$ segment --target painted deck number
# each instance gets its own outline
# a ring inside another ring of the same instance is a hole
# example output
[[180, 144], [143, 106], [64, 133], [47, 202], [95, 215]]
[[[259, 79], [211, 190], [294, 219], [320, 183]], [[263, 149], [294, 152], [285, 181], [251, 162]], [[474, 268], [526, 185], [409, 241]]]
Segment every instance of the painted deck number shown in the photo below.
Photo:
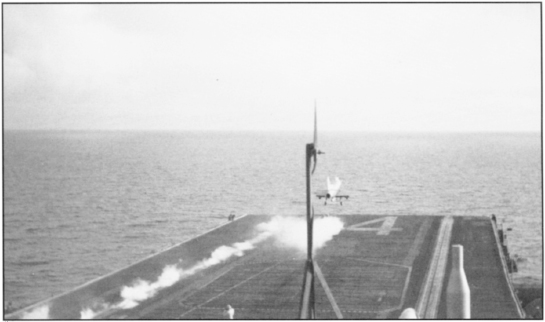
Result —
[[[367, 221], [363, 222], [347, 227], [346, 230], [355, 231], [377, 231], [377, 235], [389, 235], [391, 231], [401, 231], [403, 228], [393, 228], [397, 218], [396, 216], [388, 216], [381, 218]], [[368, 227], [368, 226], [382, 222], [382, 225], [379, 227]]]

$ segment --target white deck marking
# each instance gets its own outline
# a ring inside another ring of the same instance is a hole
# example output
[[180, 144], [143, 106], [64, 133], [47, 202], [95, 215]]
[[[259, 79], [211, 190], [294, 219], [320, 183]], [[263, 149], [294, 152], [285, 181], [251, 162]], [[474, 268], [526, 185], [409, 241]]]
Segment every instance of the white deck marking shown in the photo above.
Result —
[[[377, 235], [389, 235], [389, 234], [393, 229], [393, 227], [397, 219], [397, 217], [386, 217], [380, 229], [377, 233]], [[397, 230], [402, 230], [399, 228], [397, 228]]]
[[425, 218], [419, 229], [411, 247], [408, 252], [407, 255], [403, 261], [403, 266], [412, 266], [414, 260], [419, 253], [421, 248], [424, 241], [424, 238], [431, 225], [431, 218]]
[[[401, 231], [403, 228], [393, 228], [397, 219], [397, 216], [389, 216], [385, 217], [372, 220], [361, 222], [357, 224], [349, 226], [344, 230], [355, 231], [360, 231], [364, 232], [371, 231], [376, 231], [378, 235], [389, 235], [391, 231]], [[382, 225], [379, 227], [366, 227], [373, 224], [379, 223], [382, 222]]]
[[442, 290], [448, 256], [453, 223], [454, 221], [452, 217], [448, 216], [443, 219], [440, 226], [433, 254], [430, 262], [430, 266], [420, 292], [416, 305], [417, 316], [426, 319], [435, 319], [438, 308], [440, 295]]

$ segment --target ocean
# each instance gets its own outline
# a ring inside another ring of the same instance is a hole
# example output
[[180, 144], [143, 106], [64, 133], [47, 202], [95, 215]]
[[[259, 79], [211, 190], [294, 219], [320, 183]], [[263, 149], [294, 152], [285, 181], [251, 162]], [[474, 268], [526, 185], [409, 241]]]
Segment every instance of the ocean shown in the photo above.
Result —
[[[305, 144], [312, 142], [312, 133], [302, 132], [151, 132], [109, 131], [6, 131], [3, 138], [4, 169], [4, 302], [17, 307], [29, 305], [70, 290], [86, 282], [131, 264], [225, 223], [229, 214], [305, 214]], [[459, 215], [484, 216], [495, 215], [505, 228], [513, 228], [508, 233], [509, 251], [517, 260], [519, 272], [513, 275], [515, 283], [542, 283], [542, 196], [541, 133], [401, 133], [321, 132], [318, 144], [324, 154], [318, 156], [318, 164], [312, 180], [313, 191], [326, 189], [326, 177], [338, 177], [343, 181], [342, 191], [351, 197], [341, 205], [323, 205], [323, 201], [313, 198], [316, 214]]]

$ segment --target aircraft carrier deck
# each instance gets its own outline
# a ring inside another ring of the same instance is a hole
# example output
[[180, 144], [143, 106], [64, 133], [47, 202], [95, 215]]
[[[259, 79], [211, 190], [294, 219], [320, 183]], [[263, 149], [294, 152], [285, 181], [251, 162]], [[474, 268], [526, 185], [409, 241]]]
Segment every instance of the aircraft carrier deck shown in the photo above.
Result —
[[[524, 314], [514, 293], [494, 220], [482, 217], [402, 216], [338, 215], [345, 227], [323, 246], [315, 251], [318, 277], [315, 281], [315, 297], [316, 319], [396, 319], [405, 308], [413, 307], [420, 318], [446, 319], [446, 288], [450, 271], [450, 249], [453, 244], [464, 245], [464, 266], [471, 293], [471, 319], [510, 319], [523, 318]], [[248, 215], [143, 260], [126, 268], [85, 284], [71, 291], [5, 316], [4, 319], [38, 318], [63, 319], [95, 318], [100, 319], [221, 319], [226, 306], [231, 305], [235, 310], [235, 319], [298, 319], [306, 254], [295, 248], [283, 247], [272, 237], [257, 241], [255, 228], [258, 224], [270, 221], [274, 216], [264, 215]], [[121, 308], [123, 287], [133, 285], [138, 279], [154, 283], [155, 290], [131, 308]], [[237, 245], [241, 251], [234, 256], [229, 256], [202, 269], [195, 269], [217, 249], [226, 245]], [[190, 273], [170, 285], [157, 280], [168, 264]], [[253, 248], [235, 244], [254, 240]], [[306, 231], [300, 231], [301, 235], [306, 236]]]

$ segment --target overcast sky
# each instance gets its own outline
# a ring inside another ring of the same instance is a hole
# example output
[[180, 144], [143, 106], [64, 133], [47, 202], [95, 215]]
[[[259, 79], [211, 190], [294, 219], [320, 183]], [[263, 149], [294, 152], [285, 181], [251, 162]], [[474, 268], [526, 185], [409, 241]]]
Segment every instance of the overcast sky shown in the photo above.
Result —
[[325, 130], [397, 131], [541, 131], [540, 4], [414, 4], [127, 4], [3, 5], [4, 128], [9, 129], [131, 129], [156, 130], [312, 130], [314, 100], [318, 105], [319, 128]]

